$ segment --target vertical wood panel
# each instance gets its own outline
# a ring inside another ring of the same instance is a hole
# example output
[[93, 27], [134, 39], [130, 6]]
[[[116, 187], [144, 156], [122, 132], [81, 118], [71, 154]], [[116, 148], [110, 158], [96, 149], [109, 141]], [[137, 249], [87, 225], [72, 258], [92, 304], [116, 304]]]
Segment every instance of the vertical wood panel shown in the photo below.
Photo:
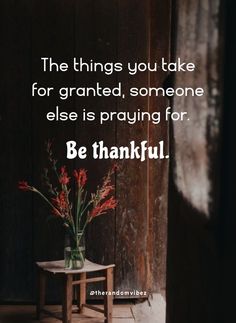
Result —
[[176, 73], [175, 82], [177, 87], [181, 85], [195, 88], [200, 87], [204, 87], [204, 96], [198, 97], [183, 96], [174, 98], [174, 111], [187, 111], [189, 115], [190, 120], [181, 124], [177, 122], [173, 123], [173, 128], [175, 139], [175, 155], [176, 159], [175, 172], [175, 181], [178, 189], [189, 202], [193, 206], [207, 217], [209, 217], [212, 210], [211, 197], [212, 184], [209, 176], [209, 172], [213, 175], [213, 164], [210, 159], [218, 148], [216, 139], [219, 134], [220, 99], [219, 78], [220, 69], [219, 60], [219, 27], [220, 1], [211, 0], [203, 1], [198, 4], [194, 1], [178, 1], [178, 20], [176, 46], [176, 56], [187, 62], [193, 62], [196, 66], [195, 72], [189, 73]]
[[[116, 60], [116, 48], [117, 44], [116, 39], [116, 1], [110, 1], [108, 6], [106, 1], [99, 1], [88, 3], [77, 3], [76, 20], [76, 32], [75, 36], [76, 48], [76, 58], [83, 57], [84, 61], [88, 62], [92, 59], [95, 62], [102, 62], [100, 63], [113, 62]], [[99, 125], [99, 120], [93, 122], [80, 122], [77, 126], [76, 138], [80, 144], [85, 144], [88, 148], [88, 158], [83, 161], [78, 161], [78, 165], [81, 165], [88, 169], [89, 183], [89, 189], [94, 191], [97, 185], [101, 183], [102, 178], [111, 166], [111, 161], [103, 160], [94, 160], [92, 157], [92, 151], [91, 147], [94, 142], [104, 140], [104, 145], [111, 146], [115, 144], [115, 123], [111, 122], [104, 125]], [[92, 259], [104, 263], [110, 263], [114, 262], [114, 239], [115, 237], [114, 212], [100, 217], [92, 222], [88, 230], [87, 248], [88, 256]], [[77, 98], [76, 103], [77, 110], [81, 112], [83, 107], [88, 111], [93, 111], [98, 115], [100, 111], [116, 111], [116, 98], [112, 97], [97, 97]], [[115, 73], [109, 77], [102, 72], [89, 72], [87, 73], [76, 73], [76, 86], [95, 86], [98, 81], [102, 87], [116, 87], [116, 78]]]
[[[44, 2], [37, 0], [33, 2], [32, 21], [32, 81], [40, 84], [44, 86], [53, 86], [57, 90], [63, 86], [72, 86], [74, 78], [73, 72], [71, 69], [66, 72], [43, 72], [40, 57], [52, 57], [55, 61], [71, 63], [74, 53], [74, 1], [59, 0], [53, 0]], [[45, 115], [49, 111], [54, 111], [56, 105], [59, 105], [60, 109], [68, 112], [73, 111], [74, 105], [73, 99], [69, 99], [65, 101], [58, 100], [58, 95], [55, 95], [45, 98], [36, 97], [32, 99], [33, 132], [32, 133], [34, 149], [33, 153], [34, 177], [33, 183], [46, 191], [41, 181], [41, 175], [45, 166], [47, 167], [47, 156], [45, 150], [45, 143], [47, 139], [53, 139], [53, 146], [56, 158], [59, 166], [64, 164], [68, 166], [68, 171], [73, 170], [73, 161], [66, 160], [66, 154], [65, 143], [69, 138], [74, 138], [75, 126], [74, 122], [48, 122]], [[63, 257], [64, 243], [64, 230], [60, 222], [54, 219], [48, 220], [52, 212], [38, 196], [34, 196], [34, 254], [35, 260], [46, 260], [59, 259]], [[60, 294], [58, 291], [58, 281], [49, 287], [49, 299], [57, 300]]]
[[[132, 290], [134, 285], [137, 289], [146, 290], [147, 268], [147, 213], [147, 162], [140, 162], [140, 160], [124, 160], [122, 163], [122, 169], [117, 178], [117, 195], [119, 202], [117, 210], [116, 225], [116, 263], [117, 267], [116, 276], [116, 288], [123, 290]], [[128, 2], [119, 1], [118, 59], [125, 65], [129, 62], [139, 62], [148, 60], [148, 9], [147, 2], [142, 2], [133, 0]], [[131, 87], [148, 86], [148, 75], [144, 72], [132, 77], [128, 76], [127, 69], [120, 74], [118, 79], [122, 82], [126, 96], [125, 100], [119, 100], [118, 105], [118, 111], [135, 111], [139, 108], [146, 111], [148, 108], [148, 98], [136, 97], [131, 98], [128, 94]], [[147, 123], [137, 123], [133, 125], [125, 124], [121, 122], [117, 124], [117, 146], [128, 145], [132, 139], [138, 144], [143, 140], [147, 140]]]
[[[133, 0], [129, 1], [68, 1], [64, 0], [32, 1], [26, 0], [19, 3], [2, 1], [3, 40], [5, 45], [2, 51], [4, 66], [4, 75], [1, 87], [3, 92], [1, 108], [3, 128], [1, 128], [2, 150], [7, 153], [1, 163], [2, 169], [10, 168], [11, 178], [8, 182], [8, 173], [0, 174], [4, 184], [2, 197], [3, 213], [1, 243], [8, 248], [1, 250], [2, 258], [9, 260], [15, 255], [17, 261], [5, 266], [3, 270], [1, 290], [4, 300], [12, 298], [18, 300], [33, 299], [33, 264], [35, 260], [58, 259], [63, 257], [64, 233], [60, 223], [53, 220], [47, 221], [50, 211], [35, 194], [32, 198], [11, 189], [22, 175], [36, 186], [42, 188], [41, 173], [46, 164], [45, 141], [49, 138], [54, 139], [55, 152], [60, 163], [65, 163], [72, 170], [74, 166], [88, 168], [89, 182], [89, 189], [94, 189], [113, 162], [109, 160], [93, 160], [89, 149], [90, 157], [83, 161], [69, 161], [65, 159], [65, 142], [69, 139], [74, 139], [81, 145], [85, 145], [89, 148], [94, 141], [104, 140], [105, 145], [128, 145], [131, 140], [135, 140], [138, 144], [143, 140], [148, 140], [150, 145], [155, 145], [160, 139], [167, 140], [168, 127], [164, 125], [153, 126], [146, 123], [138, 123], [134, 125], [112, 122], [102, 126], [96, 123], [71, 122], [67, 123], [57, 122], [50, 123], [46, 119], [46, 112], [54, 110], [56, 105], [60, 105], [61, 110], [81, 112], [83, 107], [98, 113], [100, 111], [135, 111], [139, 108], [145, 111], [153, 111], [162, 109], [165, 102], [160, 99], [132, 98], [127, 95], [130, 87], [137, 86], [161, 85], [165, 76], [154, 76], [143, 73], [130, 77], [126, 71], [106, 77], [103, 73], [82, 73], [64, 72], [43, 73], [40, 57], [51, 56], [57, 60], [71, 63], [73, 56], [105, 63], [119, 61], [125, 65], [129, 62], [155, 60], [155, 56], [168, 55], [168, 29], [164, 28], [168, 23], [168, 1], [166, 6], [155, 2]], [[87, 232], [87, 256], [92, 260], [102, 263], [116, 263], [116, 288], [126, 291], [136, 289], [164, 290], [166, 205], [166, 187], [168, 163], [156, 161], [143, 162], [125, 159], [121, 163], [121, 170], [116, 179], [117, 195], [119, 205], [116, 211], [96, 219]], [[115, 87], [119, 80], [123, 83], [126, 99], [108, 98], [73, 98], [66, 101], [59, 101], [55, 96], [44, 98], [31, 98], [31, 81], [46, 86], [94, 86], [98, 81], [103, 86]], [[57, 282], [49, 284], [49, 301], [59, 301], [59, 290]], [[9, 272], [16, 277], [14, 287], [9, 285]], [[17, 91], [12, 92], [12, 85], [17, 86]], [[21, 277], [27, 277], [27, 281], [22, 281]], [[11, 232], [4, 229], [11, 226]], [[157, 21], [158, 14], [163, 16]]]
[[225, 312], [219, 294], [220, 277], [219, 268], [219, 243], [217, 239], [219, 227], [218, 218], [220, 214], [218, 206], [219, 200], [219, 171], [218, 166], [220, 154], [219, 148], [221, 101], [222, 92], [221, 85], [222, 80], [221, 69], [222, 64], [220, 35], [222, 30], [221, 21], [220, 0], [193, 1], [176, 1], [176, 36], [176, 48], [174, 60], [177, 56], [186, 61], [196, 63], [196, 70], [192, 73], [176, 73], [175, 80], [175, 86], [203, 87], [205, 91], [204, 97], [174, 97], [173, 111], [188, 111], [190, 120], [184, 123], [173, 123], [173, 143], [172, 164], [170, 186], [170, 195], [168, 236], [167, 293], [167, 322], [175, 323], [184, 322], [223, 322], [219, 315], [220, 311]]
[[[169, 166], [169, 160], [150, 160], [148, 162], [148, 192], [147, 197], [149, 201], [148, 214], [148, 242], [147, 249], [149, 269], [147, 281], [147, 289], [153, 291], [157, 291], [165, 296], [166, 284], [167, 231], [168, 186]], [[149, 23], [150, 28], [149, 33], [149, 58], [150, 62], [160, 61], [161, 57], [165, 57], [165, 61], [169, 61], [170, 51], [170, 41], [171, 13], [171, 0], [161, 1], [150, 0]], [[149, 101], [149, 112], [159, 111], [162, 116], [161, 122], [157, 125], [150, 123], [148, 131], [150, 145], [155, 146], [159, 140], [165, 141], [165, 153], [169, 155], [169, 124], [164, 121], [165, 108], [169, 105], [168, 99], [163, 97], [151, 97]], [[168, 72], [160, 71], [156, 73], [150, 73], [150, 87], [161, 87], [165, 86], [165, 81], [168, 76]]]
[[30, 97], [26, 95], [30, 88], [30, 2], [24, 0], [19, 2], [8, 0], [0, 2], [0, 19], [1, 23], [0, 36], [1, 40], [0, 65], [1, 70], [0, 89], [0, 127], [1, 155], [0, 162], [1, 172], [0, 176], [1, 186], [0, 204], [1, 208], [0, 243], [1, 272], [0, 275], [0, 299], [12, 301], [19, 299], [27, 301], [32, 298], [32, 202], [29, 195], [26, 199], [17, 187], [18, 181], [24, 178], [31, 178], [32, 173], [31, 154], [31, 138], [29, 135], [31, 128], [31, 114]]
[[[95, 62], [99, 62], [103, 63], [116, 61], [117, 45], [117, 41], [116, 37], [117, 31], [117, 23], [116, 19], [117, 13], [117, 9], [116, 0], [110, 1], [98, 0], [100, 1], [76, 2], [75, 34], [76, 58], [83, 57], [84, 61], [88, 62], [92, 59]], [[109, 160], [93, 160], [91, 145], [96, 141], [103, 140], [105, 146], [110, 146], [115, 145], [115, 122], [111, 122], [104, 125], [99, 125], [99, 121], [93, 122], [81, 122], [77, 123], [76, 132], [76, 139], [79, 143], [88, 147], [88, 158], [77, 162], [78, 167], [83, 167], [88, 169], [88, 183], [87, 188], [93, 192], [97, 185], [101, 185], [102, 178], [111, 166], [112, 162]], [[86, 256], [91, 260], [100, 263], [107, 264], [115, 262], [115, 256], [114, 252], [115, 244], [115, 212], [110, 212], [94, 220], [89, 226], [87, 231], [86, 248]], [[100, 97], [80, 98], [76, 98], [76, 105], [77, 111], [81, 113], [83, 107], [88, 111], [93, 111], [98, 115], [100, 111], [116, 111], [116, 97]], [[83, 72], [81, 73], [76, 73], [76, 86], [95, 86], [98, 81], [102, 87], [116, 87], [116, 74], [108, 76], [102, 72], [90, 73]], [[93, 290], [98, 288], [98, 284], [94, 285], [89, 284], [88, 288]], [[103, 288], [101, 283], [99, 288]]]
[[[126, 290], [133, 287], [152, 292], [161, 292], [165, 294], [166, 245], [167, 215], [168, 161], [148, 160], [144, 162], [124, 159], [122, 171], [117, 180], [117, 192], [120, 203], [117, 210], [116, 230], [116, 252], [117, 274], [116, 279], [117, 287]], [[169, 53], [170, 19], [170, 2], [151, 1], [143, 2], [131, 1], [127, 3], [119, 1], [119, 23], [118, 55], [120, 61], [129, 62], [154, 62], [165, 56], [168, 61]], [[158, 126], [147, 122], [141, 122], [131, 126], [118, 123], [117, 128], [117, 145], [127, 145], [133, 138], [138, 145], [143, 140], [147, 140], [149, 146], [155, 146], [160, 140], [164, 140], [167, 154], [168, 152], [168, 124], [161, 122]], [[119, 100], [118, 111], [136, 111], [139, 107], [143, 111], [153, 112], [158, 111], [163, 112], [168, 103], [166, 99], [140, 96], [135, 98], [127, 97], [125, 101]], [[120, 79], [123, 83], [127, 94], [130, 87], [137, 87], [162, 86], [166, 76], [165, 73], [138, 73], [132, 77], [127, 77], [127, 72], [121, 74]]]

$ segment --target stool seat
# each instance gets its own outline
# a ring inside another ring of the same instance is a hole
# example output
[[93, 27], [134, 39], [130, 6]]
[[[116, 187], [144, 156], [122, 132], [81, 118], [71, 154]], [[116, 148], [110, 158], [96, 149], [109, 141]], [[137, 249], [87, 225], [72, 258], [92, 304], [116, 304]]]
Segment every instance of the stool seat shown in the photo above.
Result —
[[[83, 308], [87, 307], [93, 310], [100, 312], [104, 314], [104, 323], [112, 323], [112, 315], [113, 297], [111, 292], [113, 291], [113, 272], [114, 264], [108, 265], [102, 265], [94, 263], [86, 259], [83, 268], [74, 270], [70, 269], [65, 269], [65, 261], [63, 260], [42, 262], [36, 262], [38, 273], [38, 290], [37, 313], [37, 317], [40, 321], [42, 313], [52, 314], [45, 310], [44, 306], [45, 304], [46, 282], [46, 277], [49, 276], [54, 277], [58, 275], [62, 278], [63, 286], [62, 319], [63, 323], [72, 323], [73, 288], [80, 287], [76, 291], [78, 308], [80, 313], [83, 313]], [[104, 291], [108, 293], [104, 293], [104, 310], [95, 306], [86, 304], [86, 287], [87, 283], [101, 282], [102, 280], [104, 283]], [[95, 277], [87, 278], [87, 273], [95, 273], [97, 272], [103, 272]]]
[[59, 273], [70, 274], [75, 274], [93, 272], [104, 270], [108, 268], [111, 268], [116, 266], [114, 264], [108, 265], [107, 266], [94, 263], [86, 259], [85, 258], [84, 266], [82, 269], [78, 269], [74, 270], [70, 269], [65, 269], [65, 261], [63, 260], [54, 261], [42, 262], [36, 262], [36, 265], [45, 271], [51, 272], [51, 273], [55, 274]]

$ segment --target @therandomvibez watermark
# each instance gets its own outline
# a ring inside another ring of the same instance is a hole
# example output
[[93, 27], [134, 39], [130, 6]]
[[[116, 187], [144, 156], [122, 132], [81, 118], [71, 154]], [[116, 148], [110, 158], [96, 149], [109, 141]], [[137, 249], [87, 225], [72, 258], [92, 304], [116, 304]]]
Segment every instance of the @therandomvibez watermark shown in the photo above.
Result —
[[116, 296], [129, 296], [133, 297], [138, 296], [148, 296], [146, 291], [140, 291], [136, 290], [126, 291], [119, 290], [113, 291], [105, 291], [97, 290], [94, 290], [90, 291], [90, 296], [104, 296], [106, 295], [111, 296], [109, 295]]

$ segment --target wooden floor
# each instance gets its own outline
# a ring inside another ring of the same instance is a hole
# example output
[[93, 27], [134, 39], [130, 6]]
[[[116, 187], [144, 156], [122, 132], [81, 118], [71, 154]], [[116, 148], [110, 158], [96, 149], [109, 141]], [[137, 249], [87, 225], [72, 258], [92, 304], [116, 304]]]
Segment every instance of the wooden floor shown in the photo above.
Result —
[[[35, 306], [23, 305], [5, 305], [0, 307], [0, 323], [12, 323], [16, 322], [21, 323], [34, 323], [39, 322], [35, 318]], [[123, 305], [114, 305], [113, 310], [113, 323], [135, 323], [134, 317], [132, 311], [132, 305], [127, 304]], [[104, 322], [102, 318], [101, 320], [102, 314], [93, 311], [88, 309], [85, 309], [83, 316], [76, 314], [78, 313], [73, 314], [73, 323], [81, 322], [82, 323], [100, 323]], [[40, 322], [45, 323], [57, 323], [61, 322], [59, 319], [51, 318], [45, 316]], [[48, 306], [47, 309], [54, 312], [56, 315], [60, 315], [61, 306]]]

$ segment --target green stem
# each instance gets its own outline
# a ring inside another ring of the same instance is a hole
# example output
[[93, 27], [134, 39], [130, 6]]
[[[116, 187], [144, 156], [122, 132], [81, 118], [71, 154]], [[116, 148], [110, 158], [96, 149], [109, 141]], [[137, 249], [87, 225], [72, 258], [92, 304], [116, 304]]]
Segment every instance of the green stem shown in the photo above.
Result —
[[65, 193], [66, 197], [66, 201], [68, 206], [68, 212], [70, 213], [68, 213], [70, 221], [72, 225], [74, 233], [76, 234], [76, 230], [73, 216], [72, 215], [72, 214], [69, 201], [69, 193], [67, 187], [67, 186], [62, 184], [62, 189]]
[[73, 227], [72, 227], [70, 222], [65, 220], [64, 222], [67, 228], [68, 229], [69, 229], [70, 234], [73, 238], [74, 236], [74, 232]]
[[39, 191], [35, 188], [33, 188], [33, 191], [39, 194], [48, 204], [60, 214], [62, 213], [47, 199], [40, 191]]
[[[78, 224], [79, 230], [81, 225], [81, 220], [82, 214], [84, 207], [87, 195], [87, 191], [86, 193], [85, 191], [84, 198], [85, 199], [81, 200], [81, 204], [80, 205], [77, 209], [78, 215]], [[83, 189], [78, 189], [81, 191], [81, 195], [80, 200], [82, 197]]]
[[84, 234], [84, 232], [88, 223], [89, 223], [88, 219], [86, 219], [86, 221], [81, 232], [80, 239], [79, 238], [78, 243], [77, 247], [79, 245], [80, 241]]
[[76, 214], [76, 246], [78, 243], [78, 230], [80, 227], [79, 214], [81, 206], [81, 197], [82, 193], [80, 189], [78, 189], [77, 203]]
[[79, 248], [79, 253], [82, 259], [82, 260], [84, 264], [85, 258], [84, 260], [83, 254], [80, 250]]
[[82, 209], [80, 217], [82, 217], [82, 216], [88, 208], [93, 202], [91, 201], [89, 202], [88, 202], [86, 206]]

